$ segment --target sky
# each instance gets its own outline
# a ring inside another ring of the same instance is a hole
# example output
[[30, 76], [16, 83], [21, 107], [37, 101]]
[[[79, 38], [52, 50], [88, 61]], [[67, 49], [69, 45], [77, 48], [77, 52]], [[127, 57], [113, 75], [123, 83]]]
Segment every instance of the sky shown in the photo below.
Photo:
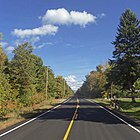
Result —
[[132, 10], [137, 16], [140, 20], [140, 0], [0, 0], [0, 32], [2, 32], [2, 45], [3, 49], [11, 60], [13, 56], [12, 52], [17, 46], [25, 41], [30, 42], [34, 48], [33, 53], [43, 59], [44, 65], [49, 66], [54, 72], [56, 76], [61, 75], [65, 78], [67, 82], [72, 88], [74, 90], [78, 89], [82, 84], [85, 79], [85, 76], [89, 74], [90, 71], [95, 70], [97, 65], [104, 64], [107, 60], [112, 58], [112, 53], [114, 49], [113, 45], [111, 43], [115, 38], [120, 17], [123, 12], [128, 8]]

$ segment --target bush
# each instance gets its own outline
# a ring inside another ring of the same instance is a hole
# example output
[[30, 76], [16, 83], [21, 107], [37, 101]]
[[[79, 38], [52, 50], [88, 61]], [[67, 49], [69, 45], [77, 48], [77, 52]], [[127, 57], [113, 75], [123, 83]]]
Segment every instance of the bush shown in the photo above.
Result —
[[20, 96], [20, 102], [25, 106], [31, 106], [32, 104], [31, 96], [26, 94], [24, 94]]

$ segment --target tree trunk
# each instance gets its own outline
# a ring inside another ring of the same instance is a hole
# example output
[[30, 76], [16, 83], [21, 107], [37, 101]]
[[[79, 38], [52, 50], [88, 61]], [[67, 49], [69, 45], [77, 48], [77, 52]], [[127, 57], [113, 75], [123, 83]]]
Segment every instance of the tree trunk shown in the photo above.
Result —
[[135, 97], [132, 97], [132, 103], [135, 103], [136, 102]]
[[132, 86], [132, 103], [135, 103], [136, 102], [135, 97], [135, 90]]

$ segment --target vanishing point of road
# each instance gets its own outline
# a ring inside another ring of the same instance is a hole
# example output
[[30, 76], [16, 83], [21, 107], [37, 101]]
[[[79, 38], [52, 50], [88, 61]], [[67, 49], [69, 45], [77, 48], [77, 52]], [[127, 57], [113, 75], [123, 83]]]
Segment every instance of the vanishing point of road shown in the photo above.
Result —
[[140, 126], [137, 124], [131, 124], [128, 119], [124, 118], [113, 113], [107, 109], [93, 102], [93, 103], [85, 99], [79, 98], [75, 96], [66, 101], [62, 104], [57, 106], [50, 110], [42, 114], [35, 118], [30, 119], [20, 124], [13, 126], [2, 131], [0, 131], [0, 140], [140, 140]]

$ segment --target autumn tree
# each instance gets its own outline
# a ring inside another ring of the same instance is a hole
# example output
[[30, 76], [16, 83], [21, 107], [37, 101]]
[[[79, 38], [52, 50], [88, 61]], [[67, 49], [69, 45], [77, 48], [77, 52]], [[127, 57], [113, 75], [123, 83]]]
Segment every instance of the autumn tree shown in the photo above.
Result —
[[96, 68], [96, 70], [90, 72], [90, 74], [86, 76], [86, 79], [82, 86], [79, 90], [78, 92], [84, 96], [91, 97], [102, 97], [105, 91], [106, 77], [106, 70], [108, 65], [107, 64], [105, 65], [98, 65]]
[[[10, 96], [10, 85], [8, 81], [8, 77], [5, 73], [5, 68], [6, 70], [8, 60], [6, 54], [3, 52], [2, 47], [0, 44], [0, 116], [3, 115], [5, 115], [7, 113], [6, 110], [7, 101], [9, 100]], [[1, 35], [0, 38], [1, 40]]]

